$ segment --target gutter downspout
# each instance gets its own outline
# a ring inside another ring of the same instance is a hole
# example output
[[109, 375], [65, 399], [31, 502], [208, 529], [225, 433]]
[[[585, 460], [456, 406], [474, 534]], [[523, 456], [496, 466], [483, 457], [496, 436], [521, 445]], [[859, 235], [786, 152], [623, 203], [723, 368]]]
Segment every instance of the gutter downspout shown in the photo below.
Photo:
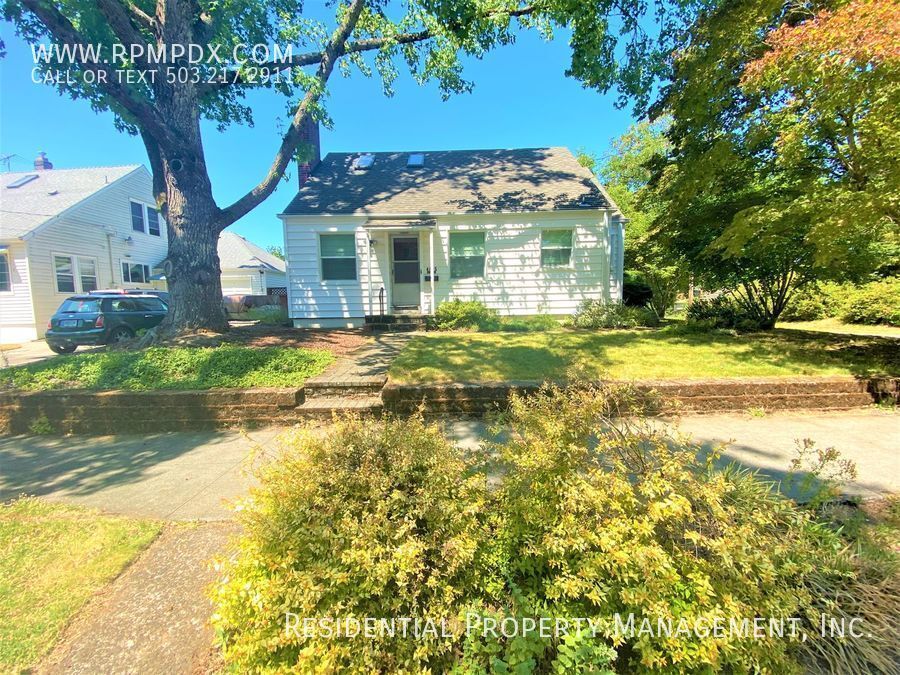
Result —
[[367, 279], [368, 293], [367, 298], [368, 312], [369, 316], [374, 314], [372, 305], [373, 301], [372, 294], [373, 290], [372, 283], [372, 261], [374, 246], [373, 240], [370, 237], [368, 230], [363, 229], [366, 237], [367, 247]]
[[[114, 287], [116, 285], [115, 274], [115, 269], [113, 260], [112, 245], [111, 246], [112, 238], [112, 234], [106, 233], [107, 242], [108, 258], [110, 269], [110, 287]], [[123, 280], [123, 286], [124, 284], [124, 278]]]

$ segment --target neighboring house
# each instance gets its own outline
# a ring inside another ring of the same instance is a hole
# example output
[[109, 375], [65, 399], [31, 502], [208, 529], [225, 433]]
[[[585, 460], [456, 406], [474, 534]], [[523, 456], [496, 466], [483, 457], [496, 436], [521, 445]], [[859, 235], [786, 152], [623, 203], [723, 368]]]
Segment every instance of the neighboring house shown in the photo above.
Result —
[[260, 295], [284, 293], [286, 286], [286, 265], [284, 261], [237, 234], [225, 231], [220, 234], [218, 244], [218, 254], [220, 259], [222, 291], [224, 295]]
[[33, 171], [0, 174], [0, 343], [16, 343], [41, 337], [52, 314], [67, 296], [102, 288], [150, 288], [158, 286], [152, 279], [154, 269], [167, 255], [167, 236], [165, 224], [156, 209], [151, 190], [151, 178], [145, 167], [138, 165], [55, 170], [42, 152]]
[[370, 153], [332, 153], [300, 169], [302, 186], [281, 217], [283, 222], [289, 282], [288, 289], [289, 314], [296, 326], [325, 327], [361, 324], [367, 314], [432, 313], [437, 304], [454, 298], [479, 300], [505, 315], [572, 314], [584, 299], [621, 300], [625, 219], [589, 170], [581, 166], [568, 148]]

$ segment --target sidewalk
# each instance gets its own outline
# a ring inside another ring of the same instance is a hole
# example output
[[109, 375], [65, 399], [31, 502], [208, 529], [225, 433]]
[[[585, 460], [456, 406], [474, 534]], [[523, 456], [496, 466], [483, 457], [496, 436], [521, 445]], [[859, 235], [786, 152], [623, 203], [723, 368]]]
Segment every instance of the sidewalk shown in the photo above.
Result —
[[209, 562], [211, 558], [226, 552], [229, 537], [237, 531], [234, 523], [179, 524], [167, 526], [158, 540], [106, 589], [96, 596], [66, 629], [59, 642], [37, 670], [42, 673], [55, 674], [135, 673], [144, 675], [207, 672], [213, 635], [209, 620], [213, 607], [205, 591], [216, 575]]

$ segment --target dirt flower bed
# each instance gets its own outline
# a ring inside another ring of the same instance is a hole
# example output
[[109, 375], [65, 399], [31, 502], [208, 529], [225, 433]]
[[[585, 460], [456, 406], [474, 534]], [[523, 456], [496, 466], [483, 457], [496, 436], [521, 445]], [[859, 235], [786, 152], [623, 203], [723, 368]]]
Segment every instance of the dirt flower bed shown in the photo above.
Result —
[[351, 352], [368, 342], [370, 338], [357, 329], [304, 329], [289, 327], [257, 324], [253, 325], [232, 325], [231, 332], [224, 334], [202, 332], [181, 336], [164, 344], [168, 346], [201, 347], [234, 344], [255, 348], [278, 347], [287, 347], [313, 349], [327, 349], [337, 356]]

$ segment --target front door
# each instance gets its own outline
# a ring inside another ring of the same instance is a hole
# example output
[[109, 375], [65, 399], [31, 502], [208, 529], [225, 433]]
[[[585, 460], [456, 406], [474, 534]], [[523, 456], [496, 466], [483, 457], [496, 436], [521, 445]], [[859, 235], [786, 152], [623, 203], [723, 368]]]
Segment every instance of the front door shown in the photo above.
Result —
[[394, 308], [403, 309], [413, 309], [419, 307], [420, 299], [420, 277], [419, 246], [418, 237], [400, 236], [393, 236], [392, 241], [392, 303]]

